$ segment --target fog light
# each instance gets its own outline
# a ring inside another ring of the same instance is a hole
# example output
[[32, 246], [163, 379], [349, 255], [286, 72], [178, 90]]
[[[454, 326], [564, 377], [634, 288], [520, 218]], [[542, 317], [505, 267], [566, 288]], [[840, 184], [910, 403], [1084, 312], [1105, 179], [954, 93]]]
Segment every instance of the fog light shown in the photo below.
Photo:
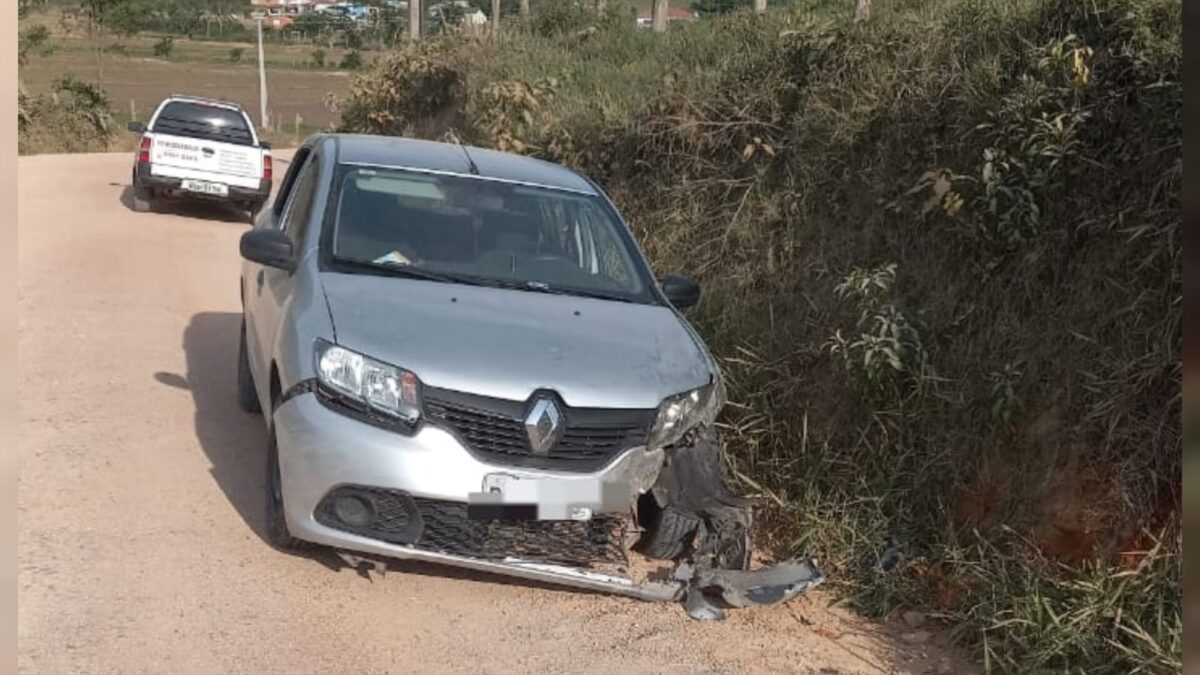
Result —
[[339, 496], [334, 503], [334, 513], [338, 519], [347, 524], [361, 527], [369, 525], [374, 519], [374, 510], [371, 504], [359, 496]]

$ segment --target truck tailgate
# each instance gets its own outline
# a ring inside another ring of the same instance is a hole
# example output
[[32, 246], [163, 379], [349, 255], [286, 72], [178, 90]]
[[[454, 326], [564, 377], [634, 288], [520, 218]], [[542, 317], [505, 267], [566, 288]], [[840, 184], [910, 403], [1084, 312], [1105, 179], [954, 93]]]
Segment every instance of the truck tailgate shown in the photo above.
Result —
[[[201, 178], [200, 174], [206, 174], [205, 178], [243, 187], [258, 187], [262, 174], [262, 150], [256, 147], [163, 134], [154, 134], [151, 152], [151, 173], [184, 177], [189, 170], [197, 173], [196, 178]], [[160, 167], [168, 171], [158, 171]]]

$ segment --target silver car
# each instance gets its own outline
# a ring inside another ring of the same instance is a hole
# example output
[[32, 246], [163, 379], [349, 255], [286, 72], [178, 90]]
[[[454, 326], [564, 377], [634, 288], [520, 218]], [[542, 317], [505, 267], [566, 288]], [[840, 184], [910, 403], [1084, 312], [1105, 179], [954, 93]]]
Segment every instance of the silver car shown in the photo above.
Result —
[[[749, 573], [749, 508], [727, 489], [711, 423], [725, 400], [720, 370], [680, 310], [699, 302], [699, 286], [681, 276], [657, 280], [618, 211], [595, 183], [568, 169], [538, 160], [473, 147], [389, 137], [320, 134], [297, 149], [276, 197], [241, 240], [243, 321], [238, 368], [239, 402], [246, 411], [262, 411], [269, 433], [266, 506], [268, 537], [279, 548], [329, 545], [354, 562], [382, 557], [419, 559], [658, 600], [688, 599], [697, 614], [720, 612], [691, 588], [715, 590], [735, 605], [775, 601], [796, 594], [822, 580], [808, 560]], [[668, 580], [641, 580], [629, 572], [629, 555], [676, 561], [675, 574]]]

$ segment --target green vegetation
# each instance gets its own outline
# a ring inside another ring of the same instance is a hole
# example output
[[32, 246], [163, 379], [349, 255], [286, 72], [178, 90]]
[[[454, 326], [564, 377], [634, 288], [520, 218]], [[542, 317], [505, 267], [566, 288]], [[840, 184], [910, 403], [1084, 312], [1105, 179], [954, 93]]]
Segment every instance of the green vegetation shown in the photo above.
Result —
[[761, 16], [736, 12], [657, 35], [631, 28], [617, 1], [607, 18], [558, 2], [500, 42], [449, 38], [404, 47], [358, 77], [342, 109], [346, 129], [441, 138], [452, 128], [463, 140], [566, 162], [600, 181], [627, 214], [658, 271], [694, 274], [705, 286], [705, 300], [692, 317], [723, 364], [732, 398], [721, 423], [735, 474], [765, 501], [760, 544], [781, 553], [811, 552], [850, 601], [869, 615], [916, 607], [946, 621], [994, 670], [1116, 673], [1178, 671], [1181, 667], [1180, 481], [1182, 88], [1180, 0], [1046, 0], [876, 3], [869, 23], [852, 23], [853, 3], [808, 1]]
[[152, 49], [155, 57], [166, 59], [170, 58], [174, 48], [174, 39], [169, 36], [165, 36], [155, 43]]
[[100, 89], [86, 82], [68, 77], [57, 82], [52, 92], [35, 96], [20, 94], [18, 102], [18, 154], [36, 152], [86, 152], [107, 150], [116, 132], [107, 97]]

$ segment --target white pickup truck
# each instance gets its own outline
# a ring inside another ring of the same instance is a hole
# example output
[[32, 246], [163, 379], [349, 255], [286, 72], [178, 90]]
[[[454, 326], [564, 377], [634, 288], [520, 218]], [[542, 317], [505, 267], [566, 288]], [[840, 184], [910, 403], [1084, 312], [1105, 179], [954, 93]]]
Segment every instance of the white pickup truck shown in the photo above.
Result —
[[235, 103], [192, 96], [173, 95], [161, 102], [146, 125], [131, 121], [128, 130], [142, 134], [133, 170], [133, 209], [140, 212], [151, 211], [158, 201], [167, 198], [195, 198], [228, 202], [246, 210], [252, 222], [271, 192], [273, 170], [270, 146], [258, 138], [251, 120], [242, 107]]

